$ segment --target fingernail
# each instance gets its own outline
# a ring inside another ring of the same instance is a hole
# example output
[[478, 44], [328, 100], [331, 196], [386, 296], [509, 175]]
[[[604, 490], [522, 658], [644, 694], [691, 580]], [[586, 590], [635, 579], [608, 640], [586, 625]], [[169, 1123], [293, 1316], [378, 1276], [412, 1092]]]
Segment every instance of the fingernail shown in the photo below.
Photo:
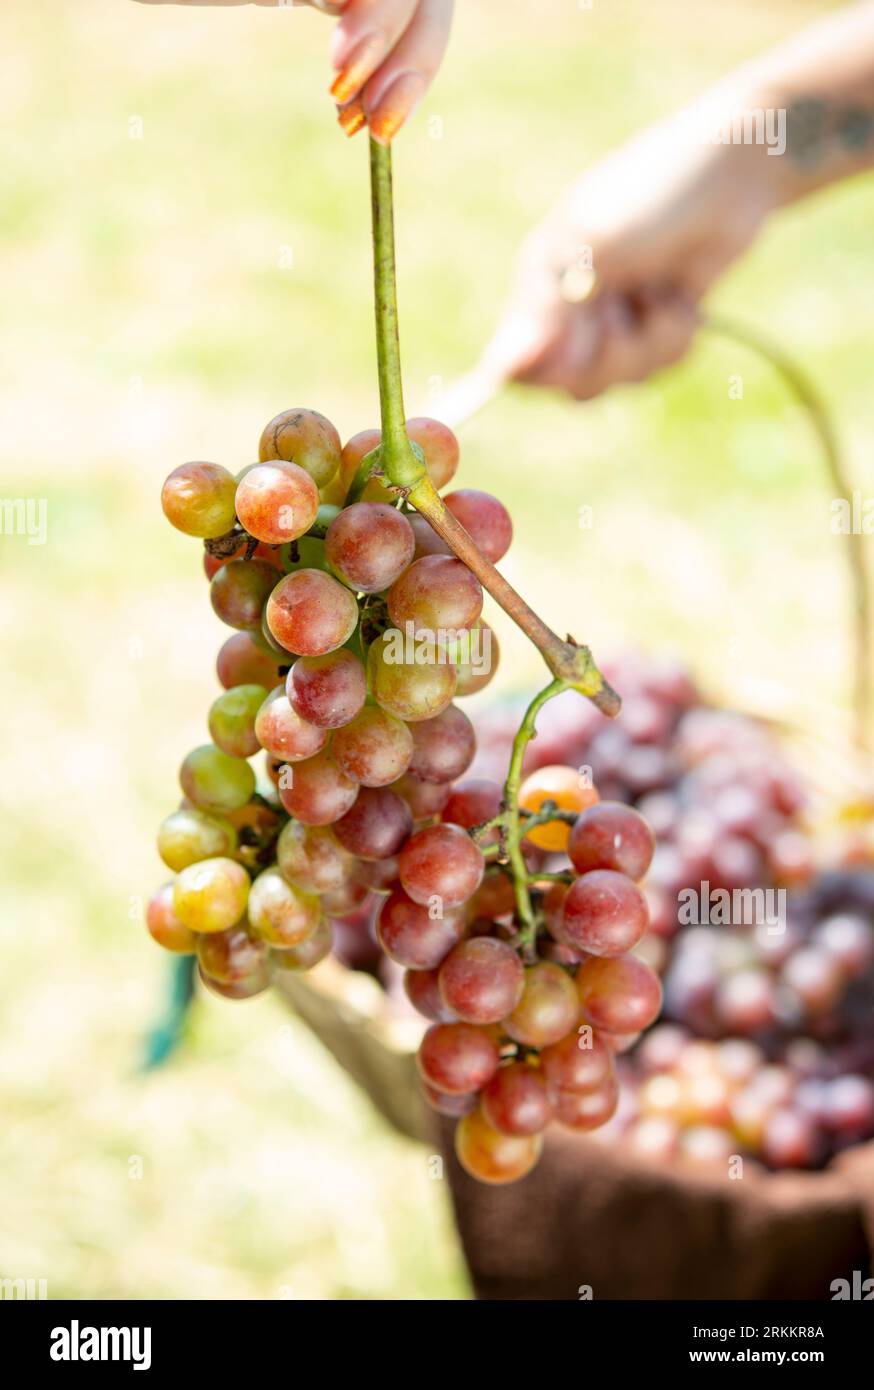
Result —
[[330, 89], [331, 94], [337, 102], [344, 103], [356, 94], [384, 54], [385, 43], [380, 34], [371, 34], [358, 42], [348, 55], [343, 54], [339, 59], [335, 59], [337, 66], [341, 68]]
[[369, 120], [372, 137], [381, 143], [388, 144], [425, 95], [426, 85], [423, 76], [417, 72], [410, 71], [402, 74], [393, 81], [370, 114]]
[[338, 108], [337, 115], [338, 123], [348, 137], [353, 137], [364, 125], [366, 120], [362, 104], [359, 99], [355, 99], [344, 106]]

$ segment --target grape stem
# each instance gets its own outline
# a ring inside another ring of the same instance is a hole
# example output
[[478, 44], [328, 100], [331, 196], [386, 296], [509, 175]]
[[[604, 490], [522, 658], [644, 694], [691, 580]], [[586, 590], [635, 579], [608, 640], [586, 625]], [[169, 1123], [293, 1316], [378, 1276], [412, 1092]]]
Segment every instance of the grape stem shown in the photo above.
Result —
[[398, 328], [391, 149], [370, 139], [370, 152], [376, 335], [382, 435], [380, 446], [364, 459], [350, 490], [350, 500], [356, 500], [373, 468], [379, 467], [390, 486], [417, 509], [479, 580], [481, 584], [540, 651], [553, 677], [590, 698], [603, 714], [613, 718], [620, 710], [620, 699], [602, 676], [588, 648], [570, 638], [563, 640], [546, 625], [502, 575], [479, 551], [470, 535], [450, 513], [428, 477], [423, 461], [407, 437], [403, 400]]

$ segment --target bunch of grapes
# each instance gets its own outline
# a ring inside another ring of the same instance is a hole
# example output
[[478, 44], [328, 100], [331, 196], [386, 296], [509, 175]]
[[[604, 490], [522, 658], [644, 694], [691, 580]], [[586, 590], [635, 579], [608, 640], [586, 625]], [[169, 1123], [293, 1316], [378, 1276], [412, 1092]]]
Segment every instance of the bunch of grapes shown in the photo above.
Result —
[[[466, 1170], [488, 1182], [506, 1182], [524, 1175], [538, 1159], [544, 1127], [552, 1117], [576, 1129], [591, 1130], [610, 1117], [617, 1101], [613, 1053], [654, 1019], [660, 1007], [660, 982], [647, 965], [628, 954], [647, 929], [647, 906], [637, 883], [649, 865], [655, 842], [642, 817], [625, 806], [598, 804], [595, 789], [567, 766], [543, 770], [525, 784], [512, 816], [528, 818], [522, 891], [533, 915], [525, 931], [517, 913], [518, 864], [510, 862], [507, 792], [494, 780], [461, 781], [477, 751], [474, 728], [454, 699], [482, 689], [496, 671], [497, 642], [482, 618], [481, 584], [422, 517], [366, 463], [380, 443], [379, 431], [364, 431], [342, 447], [331, 422], [312, 410], [293, 410], [271, 420], [260, 438], [260, 460], [234, 475], [215, 463], [182, 464], [165, 481], [161, 504], [173, 526], [204, 541], [212, 607], [234, 632], [217, 655], [221, 693], [207, 715], [210, 741], [187, 754], [180, 769], [182, 802], [159, 828], [158, 852], [175, 875], [150, 900], [147, 918], [152, 937], [172, 951], [195, 954], [202, 982], [224, 998], [245, 999], [265, 990], [277, 971], [306, 971], [364, 925], [404, 979], [409, 1000], [430, 1023], [417, 1058], [427, 1098], [437, 1111], [459, 1117], [456, 1149]], [[445, 505], [492, 564], [503, 557], [513, 537], [510, 517], [498, 498], [464, 488], [446, 495]], [[453, 432], [433, 419], [413, 419], [406, 427], [436, 489], [448, 484], [460, 454]], [[550, 851], [567, 847], [575, 869], [552, 880], [536, 878]], [[264, 757], [260, 777], [250, 759]]]

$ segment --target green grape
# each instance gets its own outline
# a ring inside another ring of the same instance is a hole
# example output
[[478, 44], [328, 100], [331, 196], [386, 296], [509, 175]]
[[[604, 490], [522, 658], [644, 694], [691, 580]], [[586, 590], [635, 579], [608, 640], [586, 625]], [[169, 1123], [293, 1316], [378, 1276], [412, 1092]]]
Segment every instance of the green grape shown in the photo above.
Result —
[[215, 700], [210, 709], [208, 720], [209, 731], [214, 743], [226, 754], [240, 758], [248, 758], [258, 752], [261, 745], [255, 732], [255, 721], [257, 713], [268, 696], [268, 690], [257, 684], [243, 684], [227, 690]]
[[456, 688], [456, 674], [454, 666], [446, 660], [446, 653], [438, 643], [407, 641], [397, 629], [391, 629], [371, 644], [368, 654], [367, 669], [373, 696], [383, 708], [406, 723], [434, 718], [450, 705]]
[[187, 534], [206, 539], [224, 536], [235, 524], [234, 498], [236, 486], [233, 476], [220, 465], [204, 462], [192, 462], [181, 465], [171, 472], [163, 485], [161, 499], [164, 514], [174, 527]]
[[318, 898], [290, 885], [276, 866], [263, 871], [252, 883], [249, 899], [249, 919], [254, 934], [272, 946], [285, 947], [296, 947], [316, 930], [321, 914]]
[[251, 798], [256, 788], [255, 772], [245, 760], [227, 754], [213, 744], [197, 747], [185, 757], [180, 770], [180, 782], [184, 795], [201, 810], [228, 813], [242, 808]]
[[234, 855], [237, 847], [237, 835], [235, 829], [227, 820], [221, 819], [194, 808], [183, 808], [168, 815], [159, 828], [157, 840], [158, 851], [165, 864], [174, 872], [178, 872], [192, 864], [205, 859], [224, 856], [230, 857]]
[[224, 857], [217, 857], [194, 863], [181, 871], [174, 882], [173, 909], [180, 922], [194, 932], [216, 932], [223, 931], [239, 922], [245, 912], [249, 895], [250, 879], [244, 868], [234, 860]]

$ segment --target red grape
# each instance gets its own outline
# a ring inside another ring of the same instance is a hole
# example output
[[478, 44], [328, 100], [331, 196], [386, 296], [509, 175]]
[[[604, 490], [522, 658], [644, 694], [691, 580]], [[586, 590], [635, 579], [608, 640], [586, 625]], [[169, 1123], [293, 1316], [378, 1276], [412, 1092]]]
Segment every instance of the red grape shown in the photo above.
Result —
[[439, 490], [449, 482], [456, 472], [460, 454], [458, 441], [452, 430], [441, 422], [428, 417], [412, 417], [406, 421], [407, 436], [422, 449], [428, 474], [435, 488]]
[[483, 599], [481, 586], [471, 571], [457, 558], [432, 554], [412, 563], [392, 585], [387, 596], [389, 615], [395, 626], [405, 631], [408, 623], [412, 632], [424, 628], [435, 634], [462, 631], [474, 625], [480, 617]]
[[453, 787], [441, 811], [442, 818], [448, 822], [456, 824], [467, 830], [474, 828], [492, 819], [499, 813], [503, 794], [500, 784], [486, 779], [472, 779], [459, 783]]
[[417, 1057], [418, 1068], [424, 1080], [439, 1090], [453, 1094], [463, 1094], [480, 1090], [491, 1078], [498, 1066], [500, 1055], [497, 1043], [487, 1030], [462, 1022], [435, 1025], [429, 1028], [421, 1042]]
[[328, 827], [305, 825], [290, 819], [283, 828], [276, 843], [277, 863], [283, 875], [292, 885], [312, 893], [332, 892], [342, 888], [351, 873], [353, 860]]
[[592, 1029], [584, 1029], [578, 1033], [570, 1033], [558, 1042], [543, 1049], [540, 1058], [544, 1078], [551, 1091], [587, 1093], [601, 1088], [614, 1076], [614, 1066], [612, 1053], [603, 1037]]
[[592, 957], [582, 963], [576, 977], [577, 990], [584, 1016], [595, 1027], [614, 1033], [631, 1033], [641, 1031], [655, 1019], [661, 1007], [661, 986], [657, 975], [646, 965], [631, 955], [609, 958]]
[[462, 489], [446, 495], [445, 500], [447, 508], [473, 539], [479, 551], [492, 563], [496, 563], [505, 555], [511, 544], [513, 533], [512, 521], [506, 508], [497, 498], [488, 493], [472, 489]]
[[358, 606], [354, 595], [333, 577], [315, 569], [304, 569], [285, 576], [273, 590], [267, 602], [266, 611], [267, 622], [274, 638], [288, 651], [304, 656], [319, 656], [342, 646], [354, 632], [358, 621]]
[[147, 927], [152, 937], [159, 945], [172, 952], [182, 954], [191, 954], [196, 950], [197, 936], [178, 919], [173, 908], [173, 896], [174, 886], [172, 881], [162, 885], [149, 900], [146, 911], [146, 919]]
[[388, 588], [412, 562], [415, 546], [415, 538], [407, 518], [395, 508], [385, 504], [360, 502], [345, 508], [329, 525], [325, 538], [326, 555], [333, 572], [355, 592], [376, 593]]
[[279, 949], [275, 948], [271, 951], [271, 965], [274, 971], [287, 970], [296, 973], [310, 970], [331, 952], [333, 941], [333, 933], [331, 923], [323, 916], [314, 931], [295, 947]]
[[441, 812], [448, 800], [450, 793], [449, 785], [424, 783], [410, 774], [406, 774], [393, 785], [393, 790], [404, 797], [410, 807], [415, 821], [429, 819]]
[[353, 652], [341, 647], [324, 655], [300, 657], [293, 665], [287, 679], [287, 694], [292, 705], [299, 715], [310, 723], [323, 728], [338, 728], [348, 723], [364, 706], [367, 691], [365, 670], [361, 662]]
[[483, 1115], [492, 1127], [505, 1134], [526, 1135], [540, 1133], [551, 1119], [552, 1107], [542, 1078], [534, 1068], [523, 1062], [512, 1062], [498, 1070], [482, 1091], [481, 1100]]
[[465, 772], [473, 760], [476, 750], [476, 738], [474, 728], [467, 716], [454, 705], [449, 705], [443, 712], [433, 718], [417, 722], [412, 729], [412, 757], [408, 769], [422, 781], [441, 783], [454, 781]]
[[288, 762], [296, 762], [311, 758], [323, 748], [328, 737], [324, 730], [306, 722], [292, 707], [288, 699], [284, 685], [280, 685], [271, 691], [258, 710], [254, 726], [255, 733], [260, 744], [270, 755]]
[[280, 782], [279, 791], [282, 803], [289, 815], [308, 825], [328, 825], [339, 820], [353, 805], [359, 793], [359, 785], [344, 775], [327, 751], [324, 750], [313, 757], [289, 767]]
[[[457, 1021], [456, 1016], [446, 1006], [439, 991], [438, 976], [439, 972], [437, 968], [422, 969], [416, 968], [407, 968], [404, 977], [404, 988], [409, 1001], [418, 1012], [431, 1021], [443, 1023]], [[379, 922], [377, 922], [377, 933], [379, 936]], [[388, 949], [387, 954], [392, 955], [392, 959], [396, 959]]]
[[253, 933], [271, 945], [279, 947], [296, 947], [316, 929], [319, 922], [321, 910], [318, 898], [290, 885], [276, 866], [263, 871], [253, 882], [249, 896], [249, 919]]
[[825, 951], [840, 967], [846, 978], [856, 978], [866, 972], [874, 960], [874, 929], [865, 918], [847, 913], [828, 917], [819, 924], [813, 934], [813, 942]]
[[234, 496], [236, 485], [233, 476], [220, 465], [204, 462], [192, 462], [181, 465], [172, 471], [163, 485], [161, 499], [164, 514], [174, 527], [186, 534], [206, 539], [224, 536], [235, 524]]
[[309, 475], [317, 488], [325, 487], [337, 473], [341, 457], [340, 437], [332, 423], [320, 413], [310, 409], [295, 408], [282, 411], [265, 426], [259, 444], [259, 456], [262, 462], [279, 459], [294, 463]]
[[620, 803], [603, 801], [583, 811], [571, 829], [567, 850], [571, 862], [581, 875], [593, 870], [614, 870], [636, 881], [643, 877], [650, 865], [655, 848], [655, 840], [652, 831], [642, 816], [635, 810]]
[[268, 947], [262, 942], [253, 940], [245, 926], [234, 926], [222, 932], [199, 936], [197, 944], [197, 955], [199, 964], [204, 974], [223, 984], [238, 984], [264, 968], [268, 957]]
[[470, 638], [459, 643], [459, 655], [456, 663], [457, 681], [456, 693], [460, 697], [477, 693], [488, 685], [496, 672], [499, 664], [500, 652], [497, 636], [488, 623], [480, 621], [470, 633]]
[[198, 975], [201, 982], [210, 992], [222, 998], [234, 1000], [242, 1000], [254, 997], [262, 993], [270, 986], [270, 976], [268, 964], [264, 963], [262, 967], [243, 980], [232, 984], [224, 984], [210, 977], [198, 965]]
[[383, 788], [370, 788], [364, 787], [349, 810], [333, 824], [334, 834], [346, 850], [360, 858], [368, 860], [384, 859], [395, 855], [408, 838], [412, 829], [412, 815], [405, 801], [394, 792]]
[[[401, 891], [395, 890], [381, 904], [376, 924], [377, 937], [386, 954], [397, 963], [415, 972], [435, 970], [462, 938], [464, 931], [464, 914], [452, 910], [439, 917], [432, 917], [428, 909], [412, 901]], [[455, 1013], [444, 1004], [440, 1016], [458, 1017]]]
[[564, 901], [561, 940], [574, 948], [596, 956], [618, 956], [634, 947], [644, 934], [648, 923], [646, 902], [639, 888], [623, 874], [607, 869], [595, 869], [572, 882]]
[[488, 1123], [480, 1108], [463, 1116], [456, 1127], [455, 1148], [459, 1163], [470, 1175], [482, 1182], [496, 1185], [517, 1181], [526, 1175], [537, 1164], [542, 1146], [542, 1136], [538, 1134], [523, 1136], [502, 1134]]
[[467, 901], [480, 885], [484, 871], [484, 860], [480, 850], [460, 827], [446, 824], [425, 827], [412, 835], [400, 853], [399, 874], [404, 889], [413, 900], [428, 906], [432, 899], [440, 899], [446, 907], [458, 906]]
[[558, 1091], [553, 1098], [555, 1109], [555, 1117], [563, 1126], [579, 1131], [590, 1131], [598, 1128], [608, 1121], [615, 1112], [618, 1104], [619, 1092], [615, 1079], [611, 1078], [598, 1089], [582, 1093], [567, 1091]]
[[458, 1118], [469, 1113], [477, 1107], [479, 1097], [474, 1093], [463, 1095], [452, 1095], [441, 1091], [423, 1082], [422, 1088], [426, 1101], [431, 1108], [441, 1114]]
[[570, 975], [558, 965], [545, 961], [541, 961], [525, 969], [523, 990], [520, 1000], [503, 1022], [504, 1031], [513, 1039], [521, 1044], [539, 1049], [558, 1042], [570, 1034], [576, 1025], [579, 1013], [579, 1003], [574, 982]]
[[518, 954], [507, 943], [493, 937], [480, 936], [462, 942], [451, 951], [440, 968], [439, 985], [444, 1003], [465, 1022], [483, 1024], [496, 1023], [511, 1013], [520, 1000], [524, 985], [524, 970]]
[[471, 919], [484, 918], [490, 921], [510, 915], [515, 909], [515, 893], [512, 878], [501, 869], [495, 868], [486, 870], [481, 884], [469, 902], [469, 912]]
[[238, 629], [252, 631], [260, 627], [264, 606], [277, 583], [278, 577], [276, 568], [263, 560], [232, 560], [222, 566], [211, 581], [210, 598], [215, 613], [225, 624]]
[[436, 532], [426, 518], [416, 513], [412, 513], [407, 518], [414, 535], [415, 544], [414, 559], [418, 559], [425, 555], [433, 554], [452, 555], [451, 549]]
[[319, 506], [318, 488], [305, 470], [294, 463], [276, 461], [256, 465], [247, 470], [237, 485], [235, 504], [238, 518], [247, 532], [261, 541], [271, 544], [287, 543], [305, 535], [316, 519]]
[[270, 689], [276, 684], [279, 662], [276, 655], [267, 653], [253, 641], [252, 635], [247, 632], [237, 632], [228, 638], [219, 651], [216, 666], [219, 682], [227, 689], [239, 685], [259, 685]]
[[347, 776], [367, 787], [384, 787], [394, 782], [408, 769], [414, 749], [413, 737], [407, 725], [381, 707], [371, 705], [364, 708], [349, 722], [335, 732], [331, 746], [332, 754], [338, 765]]

